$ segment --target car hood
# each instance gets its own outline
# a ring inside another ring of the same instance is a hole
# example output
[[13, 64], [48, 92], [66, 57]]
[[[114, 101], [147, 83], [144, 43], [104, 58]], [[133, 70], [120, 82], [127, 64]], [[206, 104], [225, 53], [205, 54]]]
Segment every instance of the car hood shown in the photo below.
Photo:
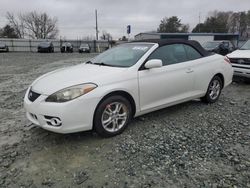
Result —
[[237, 50], [227, 55], [227, 57], [232, 58], [250, 58], [250, 50]]
[[87, 83], [94, 83], [100, 86], [101, 85], [111, 81], [117, 80], [117, 78], [121, 77], [121, 73], [127, 70], [127, 68], [122, 68], [103, 66], [88, 64], [82, 64], [78, 65], [53, 71], [42, 76], [35, 80], [31, 86], [33, 91], [46, 95], [50, 95], [58, 91], [68, 87], [80, 84]]

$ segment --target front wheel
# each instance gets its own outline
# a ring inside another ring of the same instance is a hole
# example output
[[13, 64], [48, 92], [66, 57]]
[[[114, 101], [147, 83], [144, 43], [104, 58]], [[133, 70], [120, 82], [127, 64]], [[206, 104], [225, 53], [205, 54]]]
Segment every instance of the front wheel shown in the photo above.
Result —
[[205, 96], [201, 98], [201, 100], [207, 103], [212, 103], [216, 102], [219, 98], [223, 87], [221, 78], [218, 76], [214, 76], [212, 80], [210, 82], [208, 87], [207, 92]]
[[131, 118], [132, 112], [131, 106], [129, 101], [125, 98], [121, 96], [111, 96], [100, 103], [100, 104], [97, 108], [94, 119], [94, 128], [97, 133], [101, 136], [106, 137], [110, 137], [115, 136], [123, 132], [127, 126]]

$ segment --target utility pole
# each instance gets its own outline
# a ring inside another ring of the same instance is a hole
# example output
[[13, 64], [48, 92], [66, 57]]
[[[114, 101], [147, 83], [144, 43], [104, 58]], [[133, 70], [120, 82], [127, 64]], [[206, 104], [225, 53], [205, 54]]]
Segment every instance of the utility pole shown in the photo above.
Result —
[[201, 24], [200, 26], [201, 22], [201, 13], [199, 11], [199, 34], [200, 32], [201, 26], [200, 28]]
[[98, 16], [97, 18], [98, 14], [97, 16], [97, 10], [95, 10], [95, 14], [96, 22], [96, 40], [98, 40]]

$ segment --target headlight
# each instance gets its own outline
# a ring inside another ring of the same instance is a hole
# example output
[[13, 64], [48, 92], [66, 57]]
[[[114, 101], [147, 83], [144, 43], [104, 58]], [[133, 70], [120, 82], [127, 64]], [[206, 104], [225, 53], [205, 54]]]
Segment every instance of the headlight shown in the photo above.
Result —
[[49, 96], [45, 101], [48, 102], [54, 102], [61, 103], [69, 101], [81, 96], [95, 89], [98, 86], [95, 84], [90, 83], [88, 84], [83, 84], [74, 86], [67, 88], [66, 88], [55, 93]]

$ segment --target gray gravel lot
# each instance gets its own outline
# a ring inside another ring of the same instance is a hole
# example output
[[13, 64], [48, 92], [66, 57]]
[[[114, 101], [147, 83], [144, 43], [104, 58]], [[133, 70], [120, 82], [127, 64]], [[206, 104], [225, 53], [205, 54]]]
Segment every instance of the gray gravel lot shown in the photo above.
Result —
[[178, 105], [145, 115], [141, 117], [134, 119], [126, 131], [121, 135], [107, 139], [100, 138], [94, 132], [87, 132], [65, 135], [51, 133], [34, 126], [25, 118], [22, 102], [25, 91], [30, 83], [39, 76], [51, 70], [80, 63], [94, 56], [93, 54], [62, 54], [58, 53], [50, 54], [24, 53], [0, 53], [0, 187], [85, 187], [170, 187], [250, 187], [250, 86], [242, 82], [234, 83], [224, 90], [220, 99], [216, 104], [208, 105], [197, 100]]

